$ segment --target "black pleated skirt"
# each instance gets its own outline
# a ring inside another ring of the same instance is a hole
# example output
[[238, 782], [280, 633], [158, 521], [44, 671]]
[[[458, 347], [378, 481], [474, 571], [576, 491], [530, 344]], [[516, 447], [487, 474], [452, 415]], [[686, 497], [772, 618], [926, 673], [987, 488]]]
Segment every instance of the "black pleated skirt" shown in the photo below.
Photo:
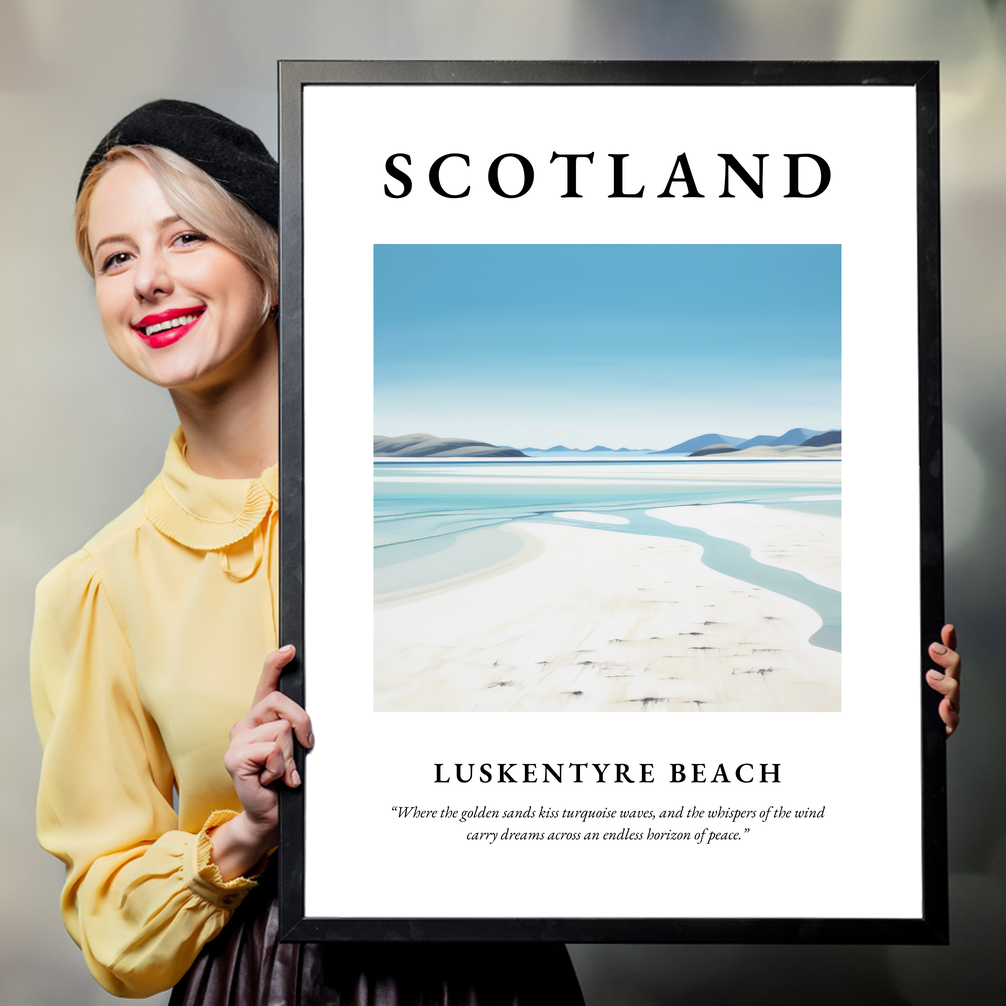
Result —
[[270, 869], [258, 888], [248, 895], [220, 936], [206, 945], [183, 980], [173, 990], [169, 1006], [583, 1006], [583, 997], [564, 944], [484, 943], [323, 943], [278, 943], [278, 916], [274, 872]]

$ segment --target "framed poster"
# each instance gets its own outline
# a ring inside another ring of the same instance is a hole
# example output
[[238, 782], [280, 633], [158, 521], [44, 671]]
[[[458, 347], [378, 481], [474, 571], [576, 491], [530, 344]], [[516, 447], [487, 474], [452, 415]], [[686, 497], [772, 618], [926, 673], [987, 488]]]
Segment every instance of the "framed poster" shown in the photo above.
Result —
[[837, 942], [942, 942], [947, 935], [943, 728], [923, 676], [942, 621], [939, 360], [938, 76], [935, 64], [319, 63], [281, 63], [282, 630], [299, 654], [284, 687], [311, 712], [318, 746], [300, 762], [305, 785], [282, 800], [281, 909], [287, 939]]

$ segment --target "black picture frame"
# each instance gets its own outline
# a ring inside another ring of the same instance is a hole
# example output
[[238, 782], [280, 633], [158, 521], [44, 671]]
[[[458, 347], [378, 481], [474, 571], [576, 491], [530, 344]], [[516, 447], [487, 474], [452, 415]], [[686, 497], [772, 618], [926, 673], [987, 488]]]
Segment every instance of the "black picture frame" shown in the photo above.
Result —
[[311, 711], [309, 672], [311, 654], [305, 647], [304, 565], [312, 560], [304, 545], [304, 431], [302, 139], [302, 99], [305, 86], [382, 85], [519, 87], [529, 85], [736, 86], [766, 88], [802, 86], [883, 88], [894, 86], [914, 88], [916, 117], [919, 462], [921, 613], [918, 647], [922, 797], [918, 837], [921, 846], [923, 903], [918, 918], [445, 918], [313, 917], [305, 914], [305, 807], [311, 796], [311, 759], [298, 749], [297, 760], [304, 784], [298, 791], [282, 790], [279, 866], [281, 932], [286, 941], [502, 941], [868, 944], [936, 944], [948, 942], [948, 904], [944, 728], [937, 715], [938, 696], [925, 685], [928, 643], [939, 638], [944, 606], [943, 581], [940, 335], [939, 72], [936, 62], [528, 62], [282, 61], [279, 66], [281, 197], [280, 221], [281, 445], [281, 565], [280, 642], [296, 644], [299, 654], [283, 675], [282, 690]]

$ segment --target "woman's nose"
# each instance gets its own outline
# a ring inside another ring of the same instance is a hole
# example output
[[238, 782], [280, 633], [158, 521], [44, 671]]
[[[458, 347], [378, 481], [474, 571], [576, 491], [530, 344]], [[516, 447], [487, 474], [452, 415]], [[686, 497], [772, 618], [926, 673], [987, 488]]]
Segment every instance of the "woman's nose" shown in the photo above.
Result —
[[134, 272], [134, 287], [137, 299], [141, 301], [155, 301], [162, 297], [169, 295], [173, 290], [173, 285], [167, 260], [160, 251], [151, 251], [145, 255], [141, 254], [137, 262]]

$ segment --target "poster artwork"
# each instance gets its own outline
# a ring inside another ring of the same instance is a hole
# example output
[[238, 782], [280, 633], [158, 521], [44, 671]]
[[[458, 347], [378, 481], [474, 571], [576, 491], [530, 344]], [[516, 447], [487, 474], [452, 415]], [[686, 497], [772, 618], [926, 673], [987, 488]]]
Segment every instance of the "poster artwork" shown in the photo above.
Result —
[[834, 245], [444, 245], [377, 245], [374, 250], [374, 497], [375, 709], [386, 711], [710, 712], [837, 711], [841, 708], [841, 247]]

